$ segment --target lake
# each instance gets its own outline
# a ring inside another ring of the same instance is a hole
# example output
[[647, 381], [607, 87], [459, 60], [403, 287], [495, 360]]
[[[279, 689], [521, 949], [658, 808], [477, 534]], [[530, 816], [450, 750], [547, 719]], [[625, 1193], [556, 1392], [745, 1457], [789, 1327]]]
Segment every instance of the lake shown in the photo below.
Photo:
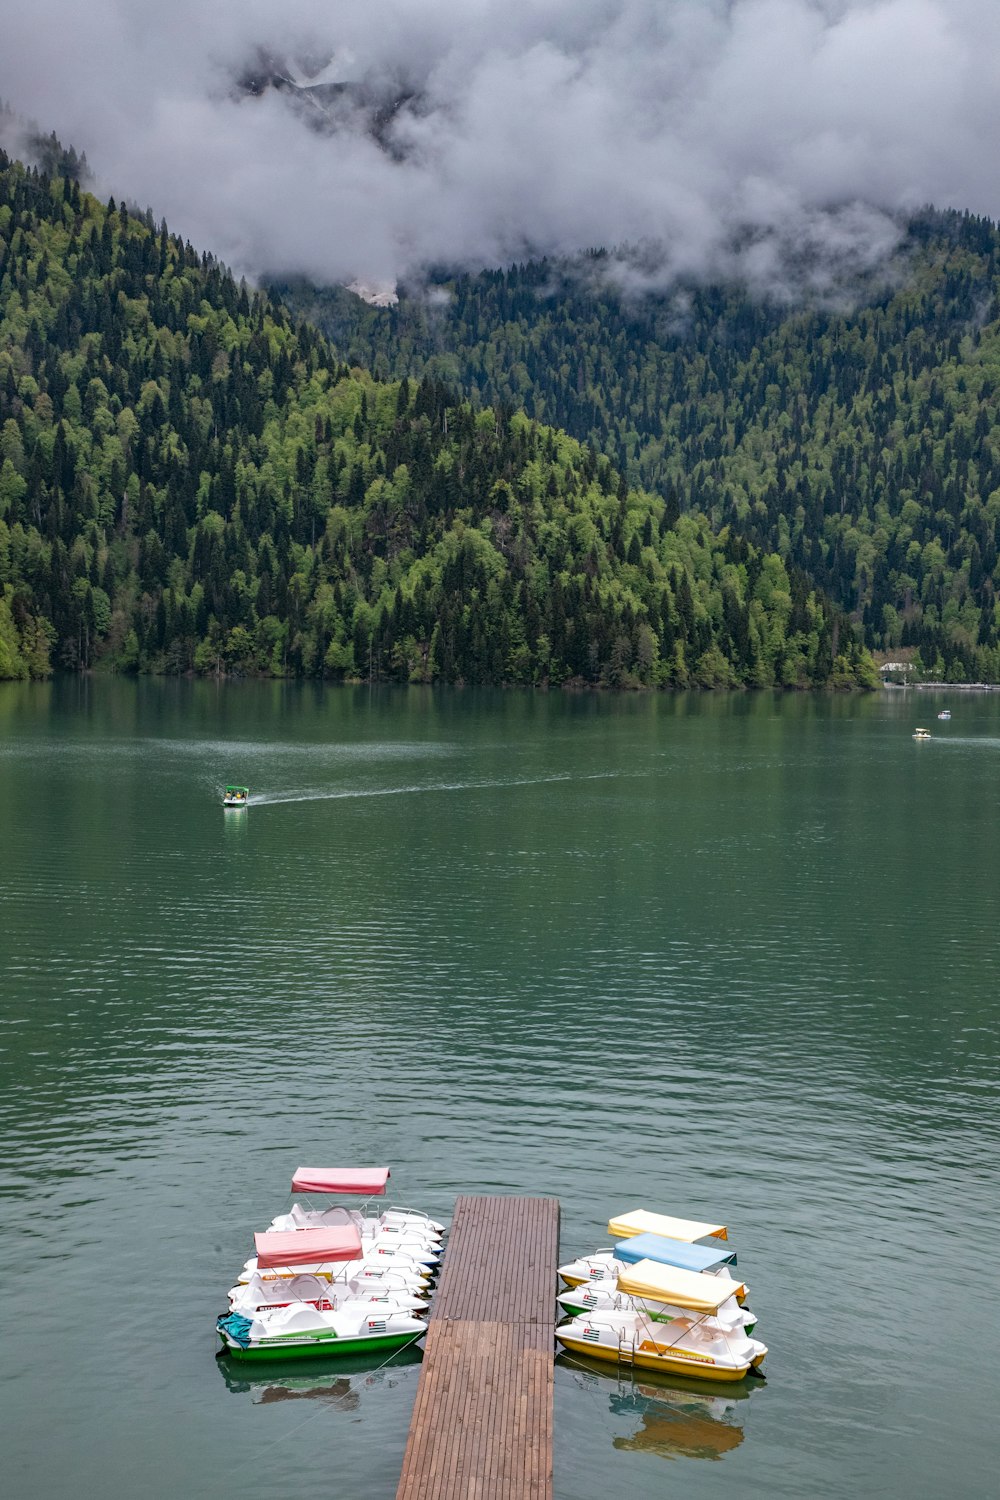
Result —
[[[258, 1229], [284, 1208], [297, 1164], [389, 1163], [396, 1199], [448, 1219], [458, 1192], [548, 1192], [561, 1198], [563, 1258], [606, 1244], [608, 1215], [640, 1206], [728, 1224], [768, 1348], [767, 1379], [728, 1389], [611, 1375], [573, 1360], [556, 1365], [556, 1493], [560, 1500], [684, 1496], [973, 1497], [993, 1491], [996, 1461], [996, 1291], [985, 1274], [999, 1232], [997, 922], [1000, 857], [1000, 695], [628, 696], [66, 679], [45, 685], [0, 684], [0, 1122], [2, 1126], [5, 1484], [17, 1497], [356, 1497], [392, 1500], [420, 1361], [244, 1374], [215, 1359], [214, 1319]], [[226, 780], [248, 782], [253, 805], [232, 815], [219, 806]], [[930, 744], [911, 741], [916, 722], [935, 731]]]

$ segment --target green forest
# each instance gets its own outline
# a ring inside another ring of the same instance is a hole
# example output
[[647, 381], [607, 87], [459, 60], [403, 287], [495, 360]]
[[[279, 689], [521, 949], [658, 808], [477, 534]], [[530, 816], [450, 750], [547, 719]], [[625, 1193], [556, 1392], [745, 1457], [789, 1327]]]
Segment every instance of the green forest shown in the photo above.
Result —
[[992, 223], [965, 214], [927, 212], [913, 220], [883, 281], [857, 290], [860, 304], [848, 310], [790, 307], [734, 287], [675, 287], [668, 295], [617, 296], [612, 258], [599, 254], [441, 280], [432, 290], [402, 291], [398, 308], [376, 310], [349, 293], [289, 283], [281, 288], [288, 302], [327, 331], [346, 355], [387, 377], [402, 372], [448, 380], [479, 405], [505, 403], [563, 428], [622, 467], [630, 483], [648, 488], [683, 513], [704, 513], [716, 529], [780, 556], [792, 575], [803, 574], [861, 629], [867, 647], [888, 653], [909, 647], [930, 676], [1000, 682], [997, 597], [1000, 580], [1000, 233]]
[[598, 445], [547, 426], [510, 399], [460, 400], [438, 374], [379, 380], [340, 355], [321, 333], [140, 213], [90, 197], [53, 154], [52, 171], [30, 169], [0, 154], [0, 678], [42, 676], [53, 670], [294, 675], [410, 682], [680, 686], [871, 687], [878, 678], [860, 633], [790, 553], [784, 558], [758, 530], [709, 523], [692, 485], [632, 487]]

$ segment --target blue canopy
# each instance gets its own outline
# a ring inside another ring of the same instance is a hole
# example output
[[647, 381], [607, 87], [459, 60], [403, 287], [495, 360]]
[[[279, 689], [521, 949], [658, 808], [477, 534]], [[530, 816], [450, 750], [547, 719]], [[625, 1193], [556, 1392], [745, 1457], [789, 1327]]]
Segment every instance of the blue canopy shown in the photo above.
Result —
[[701, 1273], [725, 1265], [736, 1265], [736, 1251], [719, 1241], [711, 1246], [685, 1243], [650, 1233], [643, 1233], [622, 1241], [615, 1246], [614, 1253], [616, 1259], [631, 1264], [647, 1259], [663, 1264]]

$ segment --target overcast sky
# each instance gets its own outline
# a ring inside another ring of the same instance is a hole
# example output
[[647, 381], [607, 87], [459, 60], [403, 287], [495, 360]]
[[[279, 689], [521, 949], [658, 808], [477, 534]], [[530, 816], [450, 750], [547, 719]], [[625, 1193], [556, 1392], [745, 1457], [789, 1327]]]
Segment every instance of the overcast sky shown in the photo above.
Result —
[[[751, 262], [764, 275], [790, 248], [815, 245], [864, 260], [892, 243], [888, 213], [929, 202], [1000, 214], [1000, 3], [996, 0], [169, 0], [0, 0], [0, 97], [88, 155], [102, 191], [149, 205], [174, 228], [244, 272], [299, 271], [330, 280], [387, 279], [443, 260], [476, 268], [538, 253], [648, 240], [664, 242], [671, 267], [709, 274], [723, 265], [734, 233], [756, 230]], [[237, 99], [230, 85], [261, 45], [288, 56], [335, 57], [328, 77], [376, 81], [420, 99], [395, 117], [395, 153], [383, 152], [360, 127], [327, 139], [310, 130], [283, 94]]]

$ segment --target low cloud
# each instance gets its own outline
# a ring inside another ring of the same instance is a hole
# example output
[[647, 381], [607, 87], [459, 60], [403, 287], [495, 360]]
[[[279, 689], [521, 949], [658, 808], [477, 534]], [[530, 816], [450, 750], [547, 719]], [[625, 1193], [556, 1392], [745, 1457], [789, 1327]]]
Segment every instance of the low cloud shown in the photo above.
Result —
[[176, 0], [168, 8], [145, 0], [34, 0], [30, 6], [8, 6], [0, 64], [0, 97], [87, 155], [102, 190], [149, 206], [179, 232], [247, 274], [303, 273], [319, 280], [387, 282], [442, 264], [479, 268], [537, 255], [628, 243], [657, 249], [630, 262], [633, 280], [720, 274], [738, 264], [750, 278], [772, 285], [849, 274], [884, 257], [896, 239], [896, 216], [928, 202], [995, 215], [1000, 207], [1000, 8], [989, 0], [364, 0]]

